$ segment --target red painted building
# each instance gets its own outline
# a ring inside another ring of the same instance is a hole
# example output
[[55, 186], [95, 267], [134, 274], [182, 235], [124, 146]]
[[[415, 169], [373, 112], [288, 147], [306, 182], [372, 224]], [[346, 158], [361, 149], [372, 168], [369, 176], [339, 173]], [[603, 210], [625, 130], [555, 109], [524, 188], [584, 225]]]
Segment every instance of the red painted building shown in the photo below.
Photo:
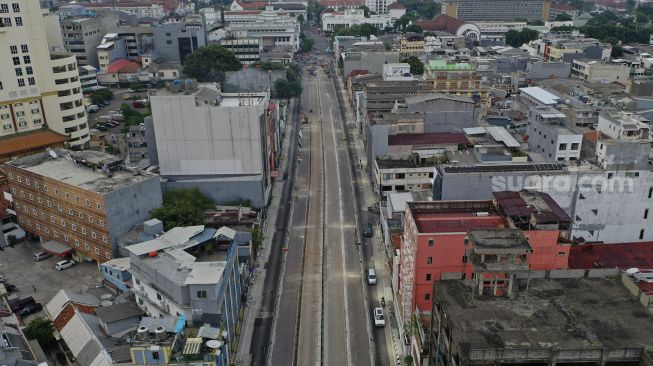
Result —
[[[399, 296], [397, 300], [401, 308], [404, 322], [408, 320], [416, 308], [425, 313], [430, 312], [434, 280], [462, 278], [471, 281], [476, 273], [480, 273], [469, 257], [478, 251], [478, 243], [471, 243], [469, 231], [476, 230], [519, 229], [518, 238], [506, 238], [512, 240], [523, 239], [527, 241], [526, 255], [518, 259], [525, 267], [518, 266], [506, 267], [512, 272], [528, 269], [536, 270], [563, 269], [567, 267], [570, 246], [567, 242], [570, 218], [547, 194], [536, 192], [500, 192], [495, 194], [495, 200], [481, 201], [449, 201], [411, 202], [407, 204], [401, 250], [401, 261], [399, 273]], [[514, 274], [488, 274], [486, 270], [482, 271], [484, 278], [492, 277], [493, 281], [490, 285], [495, 286], [495, 278], [510, 277]]]

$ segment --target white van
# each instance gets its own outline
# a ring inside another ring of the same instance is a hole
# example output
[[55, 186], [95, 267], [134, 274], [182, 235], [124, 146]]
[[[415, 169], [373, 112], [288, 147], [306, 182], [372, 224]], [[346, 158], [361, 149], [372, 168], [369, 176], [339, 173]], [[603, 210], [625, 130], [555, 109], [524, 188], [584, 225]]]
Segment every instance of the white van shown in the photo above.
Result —
[[70, 260], [63, 260], [58, 262], [57, 262], [55, 266], [55, 269], [59, 271], [69, 268], [73, 266], [74, 262]]
[[368, 285], [375, 285], [377, 284], [377, 280], [376, 276], [375, 269], [368, 269], [367, 272], [367, 279]]
[[33, 257], [36, 262], [49, 258], [51, 255], [50, 253], [43, 251], [36, 253]]

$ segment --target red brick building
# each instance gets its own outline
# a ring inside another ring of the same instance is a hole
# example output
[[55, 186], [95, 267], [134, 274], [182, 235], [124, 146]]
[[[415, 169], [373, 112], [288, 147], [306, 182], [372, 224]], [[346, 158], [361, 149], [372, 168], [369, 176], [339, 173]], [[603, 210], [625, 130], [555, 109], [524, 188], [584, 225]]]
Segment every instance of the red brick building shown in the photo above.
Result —
[[161, 190], [158, 176], [146, 176], [124, 171], [122, 161], [114, 156], [93, 151], [74, 152], [62, 149], [58, 149], [6, 162], [3, 169], [8, 179], [10, 192], [8, 196], [16, 213], [18, 223], [26, 232], [40, 238], [44, 249], [56, 255], [66, 255], [72, 251], [75, 260], [91, 259], [100, 262], [111, 259], [116, 250], [117, 236], [125, 232], [135, 224], [149, 218], [149, 211], [161, 205]]

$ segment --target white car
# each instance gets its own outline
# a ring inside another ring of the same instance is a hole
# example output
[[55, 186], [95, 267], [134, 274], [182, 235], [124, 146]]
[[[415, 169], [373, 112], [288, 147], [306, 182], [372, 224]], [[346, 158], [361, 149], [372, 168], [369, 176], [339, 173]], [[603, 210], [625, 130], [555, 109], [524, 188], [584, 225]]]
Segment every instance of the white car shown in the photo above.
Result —
[[374, 310], [374, 325], [377, 327], [384, 327], [385, 325], [385, 320], [383, 312], [383, 309], [380, 307], [376, 307]]
[[58, 262], [57, 262], [55, 266], [56, 270], [60, 271], [71, 267], [74, 265], [74, 262], [70, 260], [63, 260]]
[[377, 280], [375, 270], [373, 269], [368, 269], [367, 272], [367, 279], [368, 285], [375, 285], [377, 284]]

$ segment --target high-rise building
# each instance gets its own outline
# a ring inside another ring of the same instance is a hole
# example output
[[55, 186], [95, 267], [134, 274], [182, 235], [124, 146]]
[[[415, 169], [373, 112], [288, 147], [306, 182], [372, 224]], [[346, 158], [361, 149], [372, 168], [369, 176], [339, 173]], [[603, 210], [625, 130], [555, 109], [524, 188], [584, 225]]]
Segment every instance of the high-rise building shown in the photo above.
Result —
[[118, 12], [107, 11], [100, 16], [96, 14], [90, 14], [86, 16], [64, 18], [60, 20], [60, 24], [64, 41], [64, 45], [69, 52], [74, 53], [80, 65], [90, 65], [95, 67], [99, 67], [97, 52], [97, 47], [100, 43], [104, 35], [115, 28], [118, 24]]
[[70, 53], [50, 51], [43, 13], [38, 0], [15, 0], [10, 3], [0, 3], [0, 138], [12, 135], [41, 129], [46, 127], [69, 138], [68, 143], [70, 147], [80, 147], [90, 140], [89, 132], [75, 55]]
[[477, 20], [488, 21], [512, 21], [516, 19], [537, 20], [549, 20], [550, 0], [447, 0], [443, 2], [442, 12], [448, 15], [463, 21], [473, 21]]

